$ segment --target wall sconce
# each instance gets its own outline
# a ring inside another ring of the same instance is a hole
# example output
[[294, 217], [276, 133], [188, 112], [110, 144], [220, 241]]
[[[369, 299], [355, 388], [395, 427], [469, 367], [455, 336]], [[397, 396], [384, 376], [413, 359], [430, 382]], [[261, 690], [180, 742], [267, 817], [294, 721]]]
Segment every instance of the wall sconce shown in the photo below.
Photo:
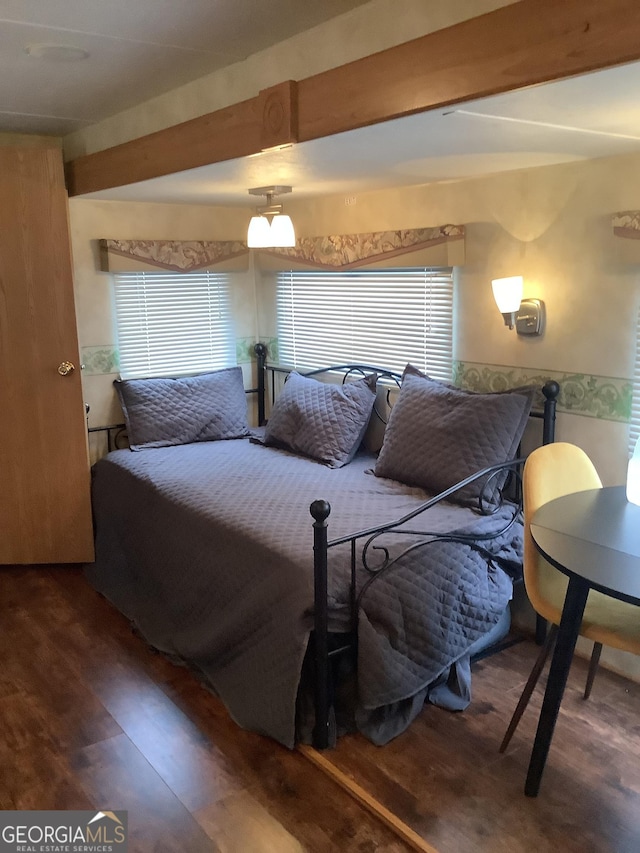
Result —
[[507, 326], [511, 329], [516, 328], [517, 334], [531, 336], [538, 336], [543, 334], [545, 323], [545, 310], [544, 301], [537, 299], [522, 299], [523, 287], [523, 276], [512, 276], [491, 281], [494, 298]]
[[247, 244], [249, 248], [266, 248], [295, 247], [295, 233], [292, 221], [289, 216], [282, 213], [282, 205], [273, 203], [274, 196], [291, 192], [293, 187], [287, 186], [271, 186], [249, 189], [248, 192], [253, 195], [265, 195], [267, 204], [257, 208], [257, 214], [252, 217], [249, 224], [247, 236]]

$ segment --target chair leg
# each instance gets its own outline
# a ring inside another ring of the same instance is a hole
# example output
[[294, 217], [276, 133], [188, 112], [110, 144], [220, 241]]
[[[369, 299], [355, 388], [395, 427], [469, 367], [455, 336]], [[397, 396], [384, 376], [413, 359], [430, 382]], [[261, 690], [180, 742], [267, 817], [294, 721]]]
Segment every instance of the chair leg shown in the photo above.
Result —
[[544, 619], [540, 614], [536, 614], [535, 638], [538, 645], [543, 645], [546, 637], [548, 625], [547, 620]]
[[594, 643], [592, 654], [589, 667], [586, 685], [583, 697], [585, 700], [589, 698], [592, 688], [598, 666], [603, 644], [599, 643]]
[[558, 626], [553, 624], [548, 631], [543, 644], [513, 715], [499, 749], [500, 754], [505, 751], [515, 731], [526, 708], [544, 667], [546, 661], [552, 649], [555, 642], [558, 630]]

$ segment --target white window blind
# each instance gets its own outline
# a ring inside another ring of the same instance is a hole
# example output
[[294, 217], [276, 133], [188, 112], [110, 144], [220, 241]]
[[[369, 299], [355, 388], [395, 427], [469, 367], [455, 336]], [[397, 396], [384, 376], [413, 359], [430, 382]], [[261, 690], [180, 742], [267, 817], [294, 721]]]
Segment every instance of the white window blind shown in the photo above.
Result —
[[187, 273], [146, 272], [120, 273], [114, 276], [114, 286], [121, 378], [185, 375], [228, 366], [235, 364], [235, 341], [230, 310], [229, 275], [205, 272]]
[[334, 364], [350, 363], [371, 364], [401, 371], [409, 361], [435, 378], [451, 381], [452, 372], [453, 279], [451, 270], [413, 269], [331, 272], [282, 272], [277, 277], [277, 318], [280, 361], [288, 366], [311, 369]]
[[636, 323], [636, 337], [635, 356], [633, 380], [632, 393], [632, 403], [631, 418], [629, 434], [629, 453], [632, 454], [636, 443], [640, 435], [640, 310], [639, 308]]

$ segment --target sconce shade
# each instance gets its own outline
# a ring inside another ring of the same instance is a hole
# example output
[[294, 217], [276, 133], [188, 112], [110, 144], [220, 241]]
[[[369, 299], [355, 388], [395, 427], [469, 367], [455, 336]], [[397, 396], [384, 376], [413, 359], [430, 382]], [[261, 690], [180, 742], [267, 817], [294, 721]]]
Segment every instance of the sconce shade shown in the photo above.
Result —
[[523, 276], [513, 276], [504, 278], [498, 279], [492, 281], [492, 287], [495, 301], [504, 319], [504, 323], [511, 329], [513, 329], [516, 321], [516, 316], [519, 309], [522, 298], [523, 288]]
[[295, 233], [292, 221], [288, 215], [282, 214], [278, 214], [273, 217], [270, 228], [270, 237], [271, 241], [269, 245], [273, 247], [295, 247]]
[[506, 314], [518, 311], [522, 300], [523, 290], [523, 278], [521, 275], [497, 279], [492, 281], [493, 295], [500, 312]]
[[271, 227], [267, 217], [259, 215], [251, 218], [248, 229], [247, 238], [247, 244], [249, 248], [264, 248], [272, 245]]

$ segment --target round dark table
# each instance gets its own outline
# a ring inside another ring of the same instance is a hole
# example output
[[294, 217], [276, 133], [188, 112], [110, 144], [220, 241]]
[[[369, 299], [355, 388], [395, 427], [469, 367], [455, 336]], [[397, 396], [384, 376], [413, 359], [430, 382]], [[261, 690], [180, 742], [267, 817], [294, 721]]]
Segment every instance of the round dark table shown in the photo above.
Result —
[[538, 550], [548, 561], [569, 578], [569, 582], [525, 786], [527, 796], [537, 795], [562, 698], [589, 591], [593, 589], [630, 603], [640, 605], [640, 507], [627, 502], [624, 485], [573, 493], [556, 499], [540, 507], [531, 520], [531, 535]]

